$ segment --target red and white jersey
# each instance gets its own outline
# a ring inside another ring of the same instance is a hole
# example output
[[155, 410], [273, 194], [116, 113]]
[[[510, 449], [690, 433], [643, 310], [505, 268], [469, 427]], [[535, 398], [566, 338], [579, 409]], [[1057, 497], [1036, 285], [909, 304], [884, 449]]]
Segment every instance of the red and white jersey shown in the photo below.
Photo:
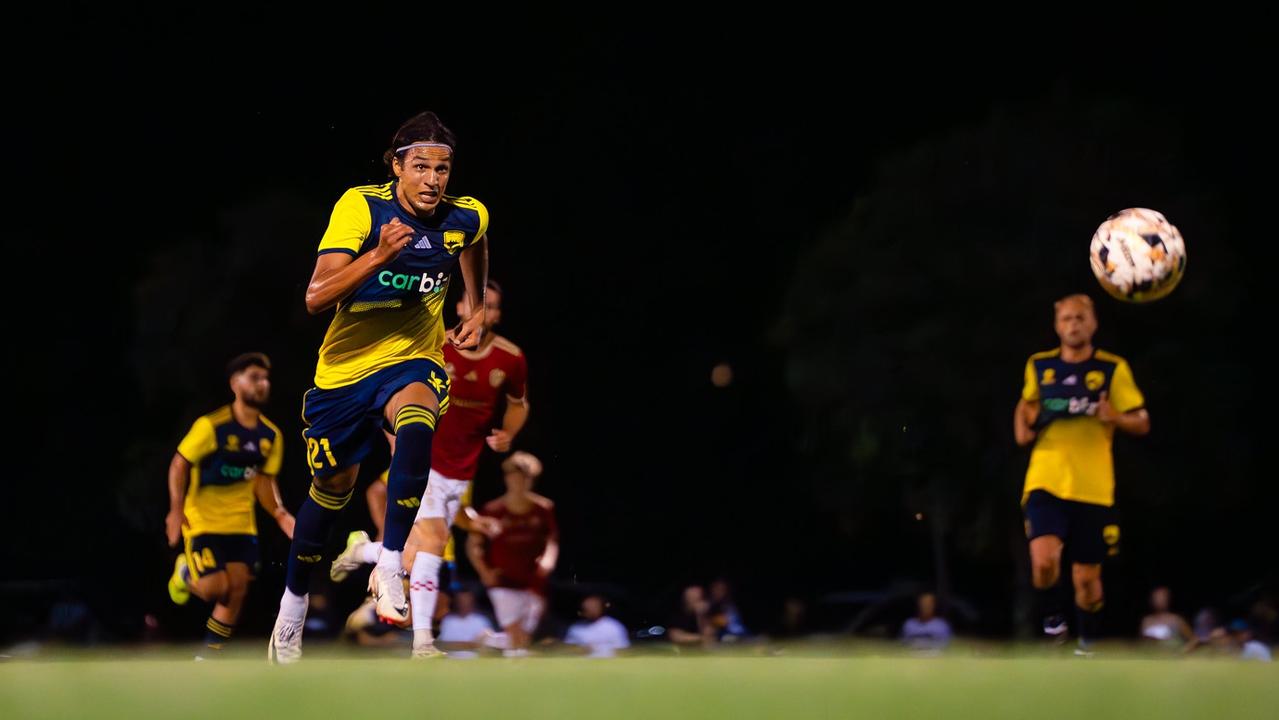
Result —
[[541, 592], [545, 580], [537, 576], [537, 561], [546, 549], [548, 542], [554, 540], [558, 541], [558, 529], [552, 502], [543, 496], [531, 493], [532, 505], [525, 513], [513, 513], [501, 497], [484, 505], [480, 514], [495, 518], [500, 522], [502, 529], [500, 534], [488, 540], [487, 553], [487, 563], [498, 572], [498, 587], [517, 589], [527, 589]]
[[523, 400], [526, 394], [527, 368], [525, 357], [520, 348], [505, 338], [495, 335], [485, 348], [475, 351], [459, 350], [446, 343], [443, 348], [445, 367], [450, 377], [449, 404], [448, 412], [440, 419], [432, 444], [432, 469], [449, 478], [461, 480], [474, 480], [477, 464], [487, 436], [502, 423], [496, 412], [503, 394], [509, 402]]

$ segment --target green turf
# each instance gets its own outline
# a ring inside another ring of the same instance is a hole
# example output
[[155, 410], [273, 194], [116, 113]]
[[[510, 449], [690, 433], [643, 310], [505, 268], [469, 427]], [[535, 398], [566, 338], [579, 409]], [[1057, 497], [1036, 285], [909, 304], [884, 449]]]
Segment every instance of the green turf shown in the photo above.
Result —
[[1059, 718], [1279, 718], [1279, 666], [1220, 659], [1165, 659], [984, 656], [978, 653], [959, 653], [944, 658], [858, 657], [635, 657], [601, 661], [572, 658], [445, 660], [420, 663], [377, 657], [345, 658], [324, 654], [283, 669], [249, 657], [201, 663], [171, 655], [159, 657], [124, 653], [0, 663], [0, 718], [142, 718], [238, 720], [257, 717], [369, 720], [437, 717], [463, 719], [715, 717], [842, 718], [1016, 718], [1024, 720]]

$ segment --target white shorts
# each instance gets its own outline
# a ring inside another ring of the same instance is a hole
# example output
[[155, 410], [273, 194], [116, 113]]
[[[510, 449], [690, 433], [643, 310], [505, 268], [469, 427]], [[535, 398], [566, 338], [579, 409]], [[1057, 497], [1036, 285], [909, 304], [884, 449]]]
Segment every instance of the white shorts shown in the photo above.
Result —
[[415, 522], [427, 518], [444, 518], [447, 527], [451, 527], [459, 510], [470, 481], [449, 478], [440, 474], [433, 469], [429, 473], [428, 484], [421, 501]]
[[517, 622], [530, 635], [537, 629], [545, 608], [545, 600], [538, 594], [528, 590], [518, 590], [507, 588], [489, 588], [488, 593], [499, 625], [504, 629]]

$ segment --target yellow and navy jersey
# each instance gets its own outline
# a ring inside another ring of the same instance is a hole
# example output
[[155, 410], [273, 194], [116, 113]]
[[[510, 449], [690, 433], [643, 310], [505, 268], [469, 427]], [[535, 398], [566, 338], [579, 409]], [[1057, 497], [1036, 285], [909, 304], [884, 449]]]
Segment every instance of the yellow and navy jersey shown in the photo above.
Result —
[[1142, 408], [1145, 402], [1127, 362], [1119, 356], [1096, 349], [1090, 359], [1076, 363], [1064, 362], [1058, 349], [1032, 355], [1026, 363], [1022, 398], [1027, 401], [1038, 401], [1040, 409], [1034, 428], [1037, 434], [1024, 485], [1023, 500], [1035, 489], [1044, 490], [1061, 499], [1110, 506], [1114, 504], [1114, 476], [1112, 450], [1113, 426], [1105, 424], [1095, 417], [1101, 394], [1105, 392], [1112, 407], [1120, 414]]
[[431, 217], [424, 220], [405, 210], [397, 200], [395, 181], [381, 185], [356, 187], [346, 191], [336, 204], [317, 253], [344, 253], [356, 258], [378, 246], [381, 226], [395, 218], [415, 231], [412, 238], [394, 261], [381, 268], [339, 303], [319, 352], [315, 383], [322, 390], [350, 385], [379, 370], [407, 360], [425, 357], [443, 366], [441, 349], [444, 339], [442, 309], [449, 278], [462, 250], [480, 240], [488, 229], [488, 211], [474, 198], [444, 196]]
[[177, 450], [192, 466], [184, 507], [190, 535], [211, 534], [256, 534], [254, 478], [256, 474], [277, 475], [281, 467], [283, 452], [282, 436], [277, 426], [260, 414], [256, 427], [247, 428], [238, 423], [228, 405], [197, 419]]

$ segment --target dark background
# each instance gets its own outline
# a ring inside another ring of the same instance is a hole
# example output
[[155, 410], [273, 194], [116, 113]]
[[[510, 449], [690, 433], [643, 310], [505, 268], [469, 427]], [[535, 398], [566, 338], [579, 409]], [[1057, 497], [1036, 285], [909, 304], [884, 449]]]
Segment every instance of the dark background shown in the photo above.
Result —
[[[768, 629], [787, 594], [810, 600], [823, 626], [875, 625], [876, 606], [920, 587], [941, 587], [964, 632], [1013, 636], [1026, 609], [1025, 548], [1017, 499], [1028, 453], [1014, 448], [1009, 424], [1027, 354], [1052, 347], [1051, 301], [1082, 290], [1098, 300], [1099, 345], [1128, 357], [1154, 420], [1150, 437], [1116, 441], [1124, 555], [1107, 569], [1111, 631], [1130, 632], [1152, 582], [1170, 582], [1183, 613], [1211, 603], [1238, 612], [1279, 583], [1271, 518], [1277, 501], [1269, 411], [1274, 160], [1271, 53], [1247, 31], [1157, 27], [1115, 18], [1054, 26], [1059, 33], [937, 30], [801, 21], [708, 27], [564, 16], [509, 17], [509, 27], [401, 19], [314, 30], [261, 12], [187, 17], [117, 7], [96, 17], [18, 22], [14, 30], [47, 41], [43, 54], [11, 54], [9, 233], [8, 463], [0, 567], [3, 638], [34, 634], [56, 598], [84, 598], [108, 639], [138, 638], [148, 612], [178, 637], [197, 632], [199, 610], [172, 610], [163, 589], [173, 554], [164, 546], [165, 472], [174, 447], [195, 418], [229, 399], [221, 367], [234, 353], [261, 349], [275, 361], [270, 415], [292, 439], [328, 316], [308, 317], [301, 299], [332, 204], [346, 187], [384, 179], [380, 157], [398, 123], [422, 109], [436, 110], [461, 140], [449, 192], [478, 196], [491, 209], [491, 273], [506, 289], [502, 331], [530, 356], [532, 421], [517, 443], [546, 461], [541, 490], [556, 500], [564, 537], [558, 610], [570, 614], [575, 587], [608, 586], [633, 625], [664, 620], [683, 582], [733, 578], [749, 625]], [[1094, 227], [1116, 209], [1155, 207], [1181, 229], [1190, 252], [1187, 276], [1172, 297], [1146, 307], [1105, 298], [1089, 272], [1085, 252]], [[285, 543], [270, 521], [261, 521], [264, 567], [242, 626], [265, 633], [281, 584]], [[300, 442], [292, 441], [279, 483], [295, 511], [308, 485]], [[476, 484], [481, 501], [500, 492], [491, 453]], [[735, 372], [729, 388], [711, 386], [710, 368], [723, 361]], [[356, 502], [334, 538], [369, 523]]]

